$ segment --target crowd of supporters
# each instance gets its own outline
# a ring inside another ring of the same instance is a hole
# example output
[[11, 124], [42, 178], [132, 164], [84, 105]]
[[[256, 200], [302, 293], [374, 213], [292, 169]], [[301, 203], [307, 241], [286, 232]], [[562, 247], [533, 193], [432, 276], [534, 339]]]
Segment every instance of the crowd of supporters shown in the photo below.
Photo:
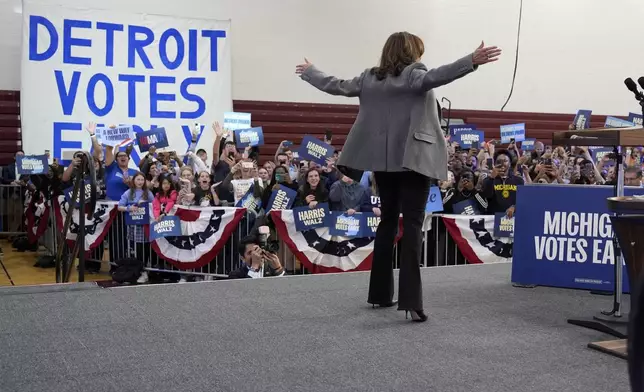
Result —
[[[158, 220], [174, 211], [174, 206], [235, 206], [250, 190], [266, 206], [273, 190], [282, 185], [297, 192], [295, 207], [308, 206], [313, 208], [319, 203], [329, 203], [330, 209], [351, 215], [357, 212], [371, 212], [379, 217], [381, 213], [378, 187], [373, 173], [365, 172], [359, 182], [343, 175], [334, 164], [341, 152], [338, 148], [324, 165], [299, 159], [296, 152], [290, 149], [292, 142], [282, 141], [271, 160], [259, 162], [259, 147], [248, 147], [239, 151], [229, 132], [216, 123], [207, 132], [214, 132], [214, 145], [208, 149], [197, 149], [198, 133], [194, 134], [188, 151], [180, 155], [175, 151], [156, 151], [153, 147], [140, 161], [136, 170], [130, 162], [133, 143], [123, 150], [101, 146], [96, 137], [96, 125], [91, 123], [86, 127], [93, 144], [93, 161], [97, 175], [97, 198], [118, 201], [120, 211], [131, 211], [151, 202], [151, 219]], [[521, 145], [513, 142], [503, 147], [498, 141], [491, 140], [469, 149], [461, 149], [457, 143], [449, 143], [449, 165], [448, 180], [438, 182], [442, 195], [445, 213], [454, 213], [454, 205], [469, 199], [481, 214], [505, 212], [510, 216], [514, 215], [517, 187], [524, 184], [615, 184], [615, 156], [607, 154], [596, 160], [591, 148], [547, 146], [538, 141], [530, 151], [522, 150]], [[2, 183], [44, 189], [46, 195], [56, 195], [71, 186], [81, 158], [76, 156], [68, 167], [62, 167], [54, 160], [47, 175], [38, 180], [19, 175], [15, 164], [2, 168]], [[640, 186], [642, 179], [642, 148], [625, 150], [625, 186]], [[257, 267], [257, 241], [254, 237], [241, 242], [240, 254], [242, 270], [233, 272], [234, 277], [252, 276]], [[144, 244], [148, 240], [140, 225], [127, 228], [127, 240]], [[271, 271], [284, 272], [278, 260], [273, 260]], [[324, 141], [332, 146], [331, 134], [327, 133]]]

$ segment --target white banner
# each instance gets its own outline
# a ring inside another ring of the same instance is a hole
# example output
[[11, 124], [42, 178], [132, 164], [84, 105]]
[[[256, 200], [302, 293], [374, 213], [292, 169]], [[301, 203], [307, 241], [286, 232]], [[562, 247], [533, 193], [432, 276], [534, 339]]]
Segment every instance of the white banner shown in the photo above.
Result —
[[[156, 127], [166, 127], [170, 147], [182, 155], [188, 148], [195, 123], [208, 124], [215, 120], [222, 121], [224, 112], [232, 110], [231, 76], [230, 21], [191, 19], [103, 10], [76, 9], [25, 2], [23, 8], [23, 42], [21, 80], [21, 106], [23, 146], [27, 154], [42, 154], [49, 149], [53, 157], [68, 160], [75, 150], [90, 149], [90, 139], [84, 127], [91, 120], [101, 125], [122, 124], [133, 125], [136, 133]], [[206, 131], [198, 144], [209, 150], [214, 141], [213, 132]], [[139, 152], [134, 149], [132, 163], [139, 163]]]

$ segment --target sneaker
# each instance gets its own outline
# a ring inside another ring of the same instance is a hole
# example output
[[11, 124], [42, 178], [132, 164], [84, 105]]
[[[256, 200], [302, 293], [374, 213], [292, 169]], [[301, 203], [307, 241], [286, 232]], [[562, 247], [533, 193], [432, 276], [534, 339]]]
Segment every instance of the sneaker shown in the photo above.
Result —
[[141, 284], [148, 283], [149, 280], [147, 271], [143, 271], [140, 276], [137, 280], [137, 283]]
[[187, 283], [187, 279], [185, 277], [181, 277], [178, 283], [182, 284], [183, 283]]

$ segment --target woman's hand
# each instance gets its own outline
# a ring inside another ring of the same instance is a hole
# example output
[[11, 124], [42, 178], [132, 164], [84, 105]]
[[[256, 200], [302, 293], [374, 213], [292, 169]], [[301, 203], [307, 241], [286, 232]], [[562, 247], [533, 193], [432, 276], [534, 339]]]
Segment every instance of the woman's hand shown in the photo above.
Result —
[[305, 63], [297, 65], [296, 68], [296, 74], [300, 75], [306, 71], [311, 65], [312, 67], [312, 63], [309, 62], [308, 59], [304, 58], [305, 62]]
[[315, 200], [315, 196], [313, 195], [310, 195], [306, 196], [305, 200], [307, 204], [309, 204]]
[[346, 214], [350, 216], [355, 214], [357, 212], [353, 209], [348, 209], [346, 212]]
[[376, 207], [373, 207], [372, 210], [375, 216], [379, 217], [381, 216], [381, 212], [380, 208]]
[[318, 204], [317, 201], [310, 201], [308, 205], [310, 209], [314, 209], [317, 205]]
[[89, 122], [86, 128], [91, 137], [95, 136], [96, 127], [96, 123], [94, 122]]
[[484, 47], [484, 42], [482, 41], [479, 47], [474, 51], [473, 56], [473, 65], [481, 65], [497, 61], [502, 51], [501, 49], [495, 46], [489, 47]]
[[216, 137], [221, 138], [223, 138], [225, 134], [225, 132], [219, 122], [215, 121], [212, 125], [212, 127], [215, 132]]

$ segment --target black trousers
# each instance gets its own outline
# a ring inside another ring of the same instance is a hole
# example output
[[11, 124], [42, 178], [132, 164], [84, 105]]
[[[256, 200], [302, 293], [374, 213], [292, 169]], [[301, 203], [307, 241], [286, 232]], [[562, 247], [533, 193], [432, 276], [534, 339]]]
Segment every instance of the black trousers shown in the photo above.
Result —
[[422, 227], [430, 184], [430, 178], [414, 172], [408, 172], [376, 172], [375, 177], [380, 196], [382, 214], [375, 240], [368, 299], [368, 303], [383, 303], [391, 301], [394, 293], [393, 274], [393, 252], [395, 239], [399, 224], [399, 213], [403, 213], [403, 232], [399, 280], [398, 310], [423, 310], [422, 287], [420, 273], [420, 266], [422, 255]]

